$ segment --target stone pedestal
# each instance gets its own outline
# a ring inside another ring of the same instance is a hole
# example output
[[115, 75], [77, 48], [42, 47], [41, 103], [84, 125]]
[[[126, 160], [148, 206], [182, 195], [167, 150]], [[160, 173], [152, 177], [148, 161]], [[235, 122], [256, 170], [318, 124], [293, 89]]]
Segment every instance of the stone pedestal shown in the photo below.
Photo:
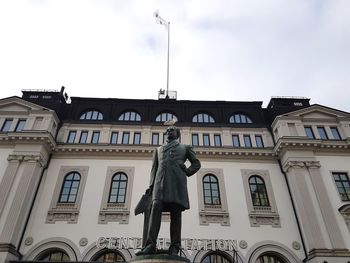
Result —
[[151, 255], [147, 255], [137, 256], [130, 261], [130, 262], [135, 263], [190, 263], [190, 261], [186, 258], [178, 256], [163, 254], [153, 254]]

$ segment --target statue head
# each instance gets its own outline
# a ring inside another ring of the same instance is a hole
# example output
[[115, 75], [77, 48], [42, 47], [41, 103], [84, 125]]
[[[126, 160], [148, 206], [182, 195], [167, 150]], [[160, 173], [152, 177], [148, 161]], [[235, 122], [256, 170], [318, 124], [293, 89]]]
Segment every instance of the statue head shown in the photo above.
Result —
[[166, 131], [167, 139], [169, 141], [176, 139], [178, 139], [180, 136], [180, 129], [177, 127], [173, 125], [171, 126], [169, 126]]

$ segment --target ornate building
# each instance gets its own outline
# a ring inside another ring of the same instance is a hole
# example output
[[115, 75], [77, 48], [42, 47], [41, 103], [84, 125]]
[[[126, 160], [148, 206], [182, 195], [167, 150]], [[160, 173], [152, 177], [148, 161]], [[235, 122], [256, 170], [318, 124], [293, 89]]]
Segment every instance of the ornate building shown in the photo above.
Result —
[[[72, 97], [69, 104], [64, 89], [60, 91], [23, 91], [23, 96], [0, 99], [0, 262], [17, 261], [131, 261], [141, 244], [143, 217], [134, 215], [133, 210], [148, 185], [152, 154], [155, 148], [164, 142], [164, 121], [174, 118], [181, 129], [181, 143], [192, 144], [203, 167], [188, 180], [191, 209], [183, 213], [182, 254], [192, 262], [214, 263], [225, 262], [262, 263], [268, 262], [283, 263], [319, 262], [338, 263], [350, 262], [350, 113], [320, 105], [310, 105], [307, 98], [272, 98], [267, 107], [263, 109], [262, 102], [195, 101], [169, 99], [149, 100]], [[168, 247], [169, 215], [164, 212], [159, 241], [159, 249]]]

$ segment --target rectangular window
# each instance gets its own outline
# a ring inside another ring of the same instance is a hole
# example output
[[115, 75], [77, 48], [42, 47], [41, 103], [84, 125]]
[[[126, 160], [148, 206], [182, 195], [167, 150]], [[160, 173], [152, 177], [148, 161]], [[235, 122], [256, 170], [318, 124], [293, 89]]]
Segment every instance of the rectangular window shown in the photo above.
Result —
[[232, 135], [233, 148], [234, 147], [240, 147], [240, 144], [239, 135]]
[[309, 139], [315, 139], [315, 137], [311, 127], [304, 127], [306, 135]]
[[206, 146], [210, 146], [210, 139], [209, 134], [203, 134], [203, 145]]
[[134, 135], [133, 144], [140, 144], [141, 142], [141, 133], [139, 132], [135, 132]]
[[13, 119], [6, 119], [2, 127], [1, 131], [6, 132], [10, 131], [11, 125], [12, 127]]
[[321, 139], [326, 140], [328, 139], [328, 137], [324, 127], [317, 127], [317, 129], [319, 133]]
[[74, 143], [75, 142], [76, 132], [77, 131], [69, 131], [68, 140], [67, 138], [67, 143]]
[[95, 144], [99, 143], [99, 139], [100, 133], [99, 131], [94, 131], [92, 135], [91, 142], [91, 143]]
[[159, 145], [159, 133], [152, 133], [152, 145]]
[[244, 140], [244, 146], [249, 148], [253, 146], [252, 145], [250, 135], [245, 135], [243, 136]]
[[219, 134], [214, 134], [214, 142], [215, 146], [219, 147], [222, 146], [221, 139], [221, 135]]
[[23, 130], [26, 123], [26, 119], [19, 119], [19, 120], [16, 126], [15, 131], [18, 132], [22, 131]]
[[341, 140], [341, 138], [338, 130], [337, 127], [330, 127], [333, 137], [335, 140]]
[[130, 134], [129, 132], [123, 132], [122, 139], [122, 144], [129, 144], [129, 140]]
[[79, 142], [80, 143], [86, 143], [87, 142], [88, 132], [89, 131], [81, 131]]
[[118, 138], [118, 132], [112, 132], [111, 137], [110, 143], [113, 144], [117, 144]]
[[192, 134], [192, 145], [195, 146], [199, 146], [199, 138], [198, 134]]
[[350, 201], [350, 182], [348, 174], [343, 172], [332, 172], [337, 188], [342, 201]]
[[256, 147], [261, 148], [265, 147], [264, 146], [262, 138], [262, 136], [256, 135], [255, 138], [256, 143]]

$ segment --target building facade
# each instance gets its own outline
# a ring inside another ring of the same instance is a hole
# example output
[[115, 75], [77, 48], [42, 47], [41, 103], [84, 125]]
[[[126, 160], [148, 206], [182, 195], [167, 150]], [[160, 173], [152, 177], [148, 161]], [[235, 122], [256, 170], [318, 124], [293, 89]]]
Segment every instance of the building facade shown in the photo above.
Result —
[[[134, 208], [148, 186], [153, 150], [164, 142], [165, 121], [174, 119], [181, 130], [180, 142], [192, 145], [203, 167], [188, 180], [188, 185], [191, 209], [183, 213], [182, 240], [182, 254], [192, 262], [296, 263], [307, 262], [350, 262], [350, 113], [320, 105], [311, 105], [307, 98], [272, 98], [268, 106], [263, 109], [262, 102], [184, 101], [173, 99], [147, 100], [73, 97], [69, 104], [63, 89], [59, 91], [23, 91], [23, 96], [0, 99], [0, 262], [21, 261], [130, 261], [141, 246], [143, 215], [134, 216]], [[159, 239], [159, 249], [166, 249], [169, 242], [169, 215], [164, 212]]]

